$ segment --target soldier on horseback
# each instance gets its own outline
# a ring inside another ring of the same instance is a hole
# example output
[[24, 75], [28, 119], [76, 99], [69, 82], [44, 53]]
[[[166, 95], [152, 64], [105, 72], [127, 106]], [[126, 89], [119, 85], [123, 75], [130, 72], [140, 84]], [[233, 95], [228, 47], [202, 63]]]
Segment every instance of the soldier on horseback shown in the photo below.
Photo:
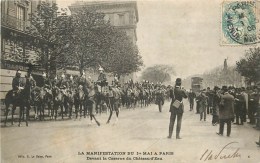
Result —
[[19, 68], [16, 73], [16, 76], [14, 77], [12, 82], [13, 94], [14, 97], [19, 95], [22, 89], [24, 89], [24, 86], [25, 84], [21, 77], [21, 72]]
[[59, 81], [57, 85], [60, 90], [62, 90], [64, 97], [64, 104], [63, 104], [65, 108], [65, 116], [68, 112], [68, 101], [67, 90], [69, 87], [68, 82], [65, 77], [65, 76], [64, 72], [61, 76], [61, 80]]
[[[26, 106], [26, 126], [28, 126], [29, 114], [29, 112], [31, 108], [31, 94], [32, 88], [36, 86], [36, 82], [35, 81], [31, 75], [32, 71], [32, 66], [29, 66], [29, 68], [27, 72], [27, 75], [25, 77], [25, 83], [23, 88], [21, 92], [21, 97], [22, 105], [20, 105], [20, 112], [19, 125], [18, 125], [20, 128], [21, 124], [21, 118], [25, 110], [24, 106], [25, 108]], [[14, 87], [16, 84], [17, 83], [14, 83]]]
[[101, 86], [101, 90], [102, 88], [102, 87], [109, 85], [108, 84], [106, 76], [104, 73], [104, 70], [101, 66], [99, 69], [100, 75], [99, 73], [98, 79], [96, 83], [100, 86]]
[[82, 72], [81, 70], [80, 75], [77, 81], [77, 85], [78, 89], [80, 85], [83, 87], [83, 90], [86, 96], [88, 94], [87, 87], [87, 80], [85, 76], [85, 72], [83, 70]]
[[46, 91], [51, 89], [52, 87], [52, 83], [49, 78], [48, 79], [46, 73], [43, 73], [42, 78], [43, 76], [43, 87]]

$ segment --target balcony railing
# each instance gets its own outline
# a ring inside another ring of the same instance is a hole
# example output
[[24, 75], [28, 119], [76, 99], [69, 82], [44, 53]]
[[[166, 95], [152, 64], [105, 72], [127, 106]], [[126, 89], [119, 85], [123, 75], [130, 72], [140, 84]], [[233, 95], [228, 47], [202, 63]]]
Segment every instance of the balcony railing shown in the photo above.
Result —
[[24, 32], [25, 31], [27, 26], [28, 26], [29, 22], [21, 20], [15, 17], [9, 15], [3, 14], [1, 15], [2, 19], [1, 21], [2, 25], [10, 27]]

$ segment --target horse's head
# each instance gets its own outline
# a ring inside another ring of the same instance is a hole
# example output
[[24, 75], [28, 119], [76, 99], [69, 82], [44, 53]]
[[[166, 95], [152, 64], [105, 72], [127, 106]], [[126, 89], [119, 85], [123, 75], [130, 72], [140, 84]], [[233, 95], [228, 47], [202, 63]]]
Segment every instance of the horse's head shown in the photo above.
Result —
[[79, 89], [78, 92], [78, 96], [80, 100], [84, 100], [85, 96], [85, 94], [83, 90], [84, 89]]
[[57, 87], [56, 86], [53, 90], [53, 94], [55, 101], [62, 101], [63, 97], [63, 94], [61, 90]]

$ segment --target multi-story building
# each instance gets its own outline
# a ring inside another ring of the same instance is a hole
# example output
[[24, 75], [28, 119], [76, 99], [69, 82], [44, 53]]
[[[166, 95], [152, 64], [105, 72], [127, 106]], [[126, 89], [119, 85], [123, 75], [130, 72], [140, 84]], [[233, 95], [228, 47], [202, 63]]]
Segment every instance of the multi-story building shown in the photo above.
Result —
[[[88, 1], [86, 2], [82, 1], [78, 1], [68, 7], [70, 8], [71, 14], [75, 14], [78, 10], [82, 9], [80, 8], [93, 9], [97, 11], [97, 12], [101, 12], [105, 14], [105, 19], [110, 21], [111, 25], [112, 25], [125, 31], [128, 36], [132, 41], [134, 45], [136, 44], [137, 40], [137, 36], [136, 32], [137, 24], [139, 20], [138, 14], [137, 3], [136, 1]], [[125, 77], [124, 79], [125, 81], [131, 78], [133, 79], [135, 75], [131, 73], [131, 75]]]
[[[43, 0], [1, 0], [1, 60], [0, 79], [1, 77], [0, 86], [1, 86], [0, 91], [0, 99], [4, 99], [7, 92], [12, 89], [12, 80], [15, 75], [17, 69], [20, 69], [22, 72], [22, 76], [24, 76], [28, 68], [27, 63], [34, 63], [37, 59], [34, 47], [31, 46], [29, 41], [38, 41], [26, 33], [26, 29], [30, 24], [29, 18], [31, 13], [35, 12], [39, 3]], [[44, 0], [48, 3], [56, 2], [56, 0]]]

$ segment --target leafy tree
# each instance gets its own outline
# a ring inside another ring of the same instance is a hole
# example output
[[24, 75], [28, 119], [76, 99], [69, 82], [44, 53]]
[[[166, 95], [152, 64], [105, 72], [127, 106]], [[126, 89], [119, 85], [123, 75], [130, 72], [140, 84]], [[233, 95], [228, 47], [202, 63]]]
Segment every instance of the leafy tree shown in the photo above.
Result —
[[126, 34], [126, 33], [110, 25], [110, 23], [104, 19], [105, 15], [95, 11], [82, 8], [84, 9], [78, 11], [77, 13], [70, 16], [69, 20], [70, 24], [68, 28], [72, 33], [69, 43], [70, 45], [71, 55], [67, 55], [64, 59], [72, 66], [76, 67], [80, 72], [84, 69], [91, 68], [95, 68], [100, 65], [104, 68], [106, 72], [115, 73], [119, 75], [125, 74], [137, 71], [142, 64], [141, 58], [138, 54], [138, 50], [129, 39]]
[[38, 7], [36, 13], [32, 14], [31, 22], [32, 26], [28, 30], [34, 37], [38, 38], [38, 42], [33, 44], [39, 48], [38, 54], [41, 58], [39, 62], [44, 63], [47, 74], [49, 73], [49, 69], [64, 68], [73, 68], [80, 71], [90, 68], [96, 68], [100, 65], [104, 67], [106, 72], [118, 73], [119, 75], [133, 72], [138, 70], [142, 63], [141, 57], [138, 54], [138, 50], [129, 39], [126, 34], [126, 33], [110, 25], [109, 21], [105, 21], [103, 13], [99, 13], [93, 10], [88, 10], [84, 8], [80, 10], [75, 14], [68, 16], [65, 10], [58, 12], [58, 8], [56, 4], [50, 4], [43, 2]]
[[[58, 12], [58, 6], [54, 3], [50, 4], [43, 1], [37, 7], [36, 12], [31, 14], [30, 20], [31, 24], [27, 29], [27, 30], [32, 36], [36, 38], [31, 44], [39, 57], [39, 61], [45, 69], [47, 74], [53, 73], [54, 75], [56, 72], [56, 68], [63, 64], [62, 62], [59, 62], [58, 58], [63, 58], [64, 54], [68, 50], [68, 46], [66, 44], [69, 38], [69, 34], [65, 32], [67, 32], [66, 27], [67, 22], [68, 24], [68, 19], [64, 10], [62, 13]], [[58, 14], [63, 15], [58, 17]]]
[[107, 72], [118, 74], [118, 76], [130, 74], [130, 73], [139, 71], [141, 66], [143, 65], [142, 57], [139, 54], [139, 52], [137, 46], [132, 43], [129, 38], [124, 31], [121, 31], [115, 28], [111, 30], [110, 38], [111, 37], [109, 42], [108, 45], [111, 46], [107, 48], [104, 58], [103, 63], [102, 63]]
[[68, 31], [70, 35], [68, 36], [69, 38], [68, 45], [69, 43], [69, 54], [62, 58], [69, 65], [67, 66], [73, 67], [81, 71], [87, 68], [96, 67], [101, 64], [101, 60], [103, 56], [105, 50], [103, 46], [104, 42], [106, 42], [107, 34], [107, 29], [111, 27], [108, 22], [105, 22], [104, 18], [104, 14], [92, 11], [92, 12], [83, 9], [78, 11], [77, 13], [72, 15], [68, 17], [68, 21], [66, 31]]
[[174, 75], [175, 73], [174, 67], [170, 65], [154, 65], [156, 66], [149, 67], [144, 70], [141, 77], [143, 80], [147, 80], [155, 83], [160, 82], [167, 82], [171, 81], [171, 75]]
[[245, 56], [241, 60], [237, 61], [236, 66], [236, 70], [243, 76], [249, 81], [247, 82], [256, 82], [260, 81], [260, 47], [256, 47], [258, 48], [251, 48], [247, 51], [246, 52]]

